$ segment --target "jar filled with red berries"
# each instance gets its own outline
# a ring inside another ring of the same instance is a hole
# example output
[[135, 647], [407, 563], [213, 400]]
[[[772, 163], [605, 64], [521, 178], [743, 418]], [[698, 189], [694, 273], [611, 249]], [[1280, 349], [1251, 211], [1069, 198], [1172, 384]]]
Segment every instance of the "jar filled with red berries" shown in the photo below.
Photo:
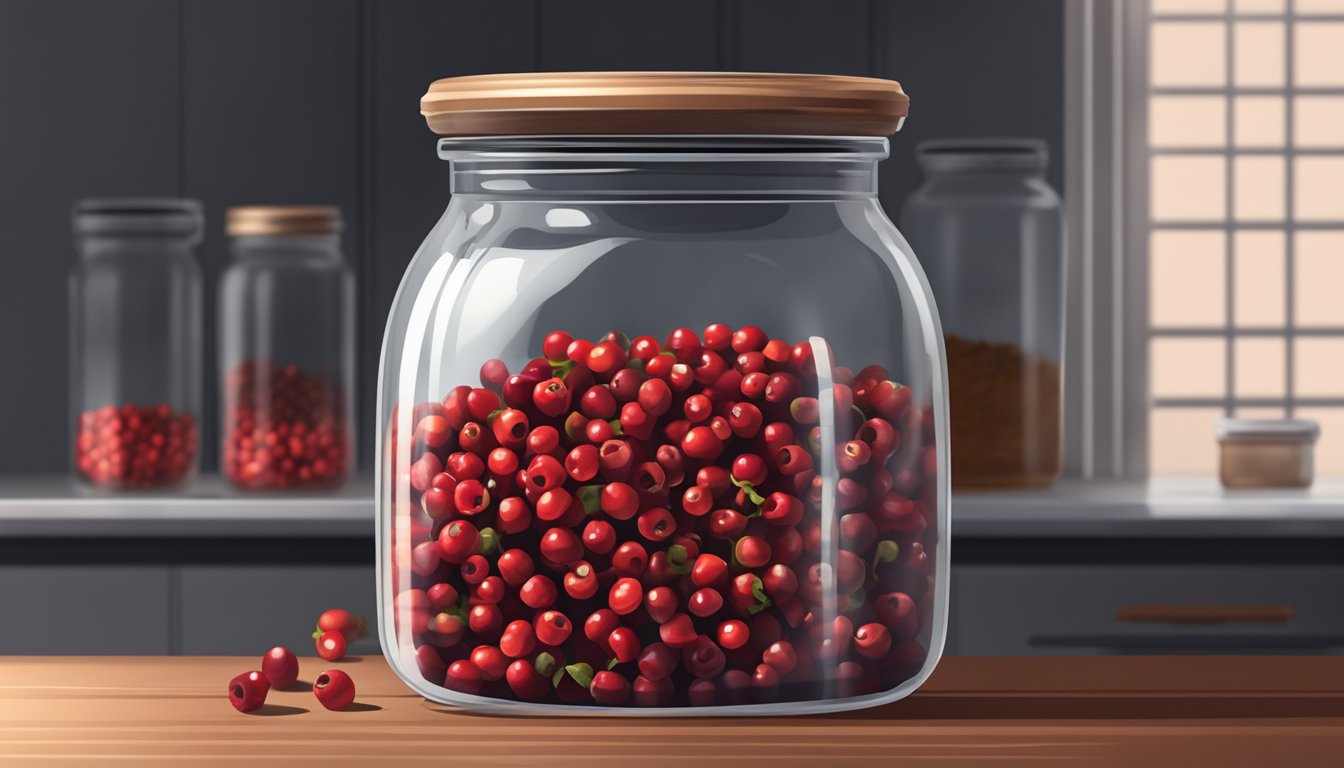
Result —
[[353, 416], [353, 282], [340, 249], [341, 215], [337, 208], [318, 206], [255, 206], [230, 209], [227, 228], [233, 240], [233, 260], [222, 276], [219, 291], [219, 329], [221, 473], [237, 488], [248, 490], [312, 490], [336, 488], [345, 482], [352, 469]]
[[921, 267], [877, 202], [877, 166], [906, 115], [909, 100], [896, 82], [868, 78], [716, 73], [552, 73], [451, 78], [433, 83], [420, 105], [452, 170], [452, 198], [443, 217], [410, 263], [391, 311], [381, 360], [377, 423], [380, 636], [387, 659], [413, 690], [430, 699], [486, 711], [535, 714], [754, 715], [835, 711], [877, 705], [905, 696], [928, 678], [941, 652], [947, 622], [949, 485], [945, 357], [938, 316]]
[[71, 390], [74, 474], [83, 485], [92, 489], [145, 491], [178, 487], [190, 481], [198, 467], [200, 395], [201, 275], [192, 250], [201, 237], [203, 219], [200, 204], [189, 199], [87, 199], [75, 205], [72, 223], [79, 256], [70, 280]]

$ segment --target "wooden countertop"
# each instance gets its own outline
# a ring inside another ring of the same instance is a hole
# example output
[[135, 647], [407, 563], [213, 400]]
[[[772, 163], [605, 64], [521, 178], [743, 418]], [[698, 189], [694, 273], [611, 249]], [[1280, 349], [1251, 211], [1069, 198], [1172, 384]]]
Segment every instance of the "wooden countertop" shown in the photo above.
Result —
[[322, 710], [306, 687], [272, 693], [265, 708], [249, 716], [234, 711], [226, 699], [226, 683], [233, 675], [259, 665], [255, 657], [0, 657], [0, 765], [198, 765], [265, 766], [287, 763], [333, 766], [378, 766], [394, 764], [561, 766], [742, 766], [1041, 764], [1276, 766], [1338, 765], [1344, 750], [1344, 657], [1143, 657], [947, 658], [917, 695], [885, 707], [834, 716], [756, 719], [509, 718], [474, 715], [429, 703], [410, 693], [378, 656], [331, 664], [312, 658], [301, 659], [301, 682], [330, 666], [342, 666], [355, 680], [359, 694], [351, 712]]

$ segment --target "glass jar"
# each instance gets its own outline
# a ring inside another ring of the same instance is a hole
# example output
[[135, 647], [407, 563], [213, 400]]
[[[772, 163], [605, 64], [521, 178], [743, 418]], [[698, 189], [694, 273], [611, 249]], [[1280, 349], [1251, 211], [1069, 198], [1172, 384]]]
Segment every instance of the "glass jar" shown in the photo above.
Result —
[[946, 338], [952, 413], [952, 471], [955, 489], [1047, 488], [1061, 473], [1063, 263], [1061, 202], [1042, 176], [1048, 163], [1045, 143], [1030, 139], [950, 139], [922, 142], [917, 148], [917, 159], [927, 178], [904, 204], [901, 228], [928, 266], [929, 280], [941, 311]]
[[353, 282], [340, 250], [341, 215], [337, 208], [304, 206], [237, 207], [229, 210], [228, 231], [233, 238], [234, 260], [221, 277], [219, 311], [221, 389], [221, 472], [236, 486], [246, 490], [335, 488], [350, 474], [353, 433]]
[[943, 336], [920, 266], [877, 203], [876, 168], [908, 104], [897, 83], [863, 78], [768, 75], [622, 73], [484, 76], [439, 80], [422, 103], [443, 159], [452, 161], [452, 201], [407, 270], [389, 318], [380, 372], [377, 489], [381, 642], [396, 672], [428, 699], [484, 710], [527, 713], [774, 714], [843, 710], [885, 703], [909, 693], [929, 675], [941, 651], [947, 614], [948, 481]]
[[180, 486], [194, 477], [198, 464], [200, 396], [201, 278], [192, 250], [200, 239], [203, 218], [199, 202], [174, 199], [106, 199], [81, 201], [74, 207], [72, 224], [79, 255], [70, 279], [71, 397], [75, 476], [94, 489], [159, 489]]

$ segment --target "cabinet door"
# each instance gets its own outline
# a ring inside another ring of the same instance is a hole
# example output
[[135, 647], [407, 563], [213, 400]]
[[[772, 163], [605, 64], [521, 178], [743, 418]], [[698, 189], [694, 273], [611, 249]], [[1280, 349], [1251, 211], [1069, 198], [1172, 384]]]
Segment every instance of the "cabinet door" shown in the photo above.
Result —
[[170, 580], [167, 566], [88, 566], [64, 565], [0, 566], [0, 654], [155, 655], [170, 652]]
[[963, 655], [1016, 655], [1126, 653], [1170, 654], [1175, 653], [1281, 653], [1344, 654], [1344, 567], [1324, 565], [1296, 566], [1261, 565], [1251, 566], [1068, 566], [963, 566], [953, 570], [948, 652]]
[[180, 567], [180, 604], [178, 614], [181, 653], [189, 655], [260, 655], [274, 645], [284, 645], [303, 657], [314, 655], [314, 642], [311, 636], [319, 613], [330, 608], [344, 608], [367, 617], [371, 634], [349, 647], [348, 654], [378, 653], [379, 647], [373, 628], [376, 618], [374, 569], [372, 565], [352, 566], [213, 565]]

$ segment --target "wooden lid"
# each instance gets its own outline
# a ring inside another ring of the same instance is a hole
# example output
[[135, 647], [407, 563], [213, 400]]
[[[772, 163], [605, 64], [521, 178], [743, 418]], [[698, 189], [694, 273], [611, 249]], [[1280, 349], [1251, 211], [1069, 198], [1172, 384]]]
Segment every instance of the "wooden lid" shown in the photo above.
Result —
[[449, 136], [601, 134], [751, 134], [857, 136], [885, 137], [897, 131], [908, 111], [909, 99], [897, 81], [862, 77], [759, 73], [675, 72], [574, 72], [478, 75], [435, 80], [421, 101], [421, 111], [433, 133]]
[[232, 236], [323, 235], [339, 233], [343, 227], [339, 208], [332, 206], [247, 206], [230, 208], [228, 212], [227, 233]]

